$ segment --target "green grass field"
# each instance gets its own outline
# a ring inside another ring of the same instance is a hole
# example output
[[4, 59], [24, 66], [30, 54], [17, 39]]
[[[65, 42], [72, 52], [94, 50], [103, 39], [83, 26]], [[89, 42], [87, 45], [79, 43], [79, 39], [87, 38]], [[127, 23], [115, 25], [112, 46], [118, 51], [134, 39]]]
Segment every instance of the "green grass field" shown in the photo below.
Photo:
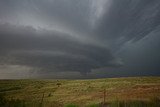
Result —
[[159, 103], [160, 101], [160, 77], [134, 77], [130, 78], [111, 78], [101, 79], [79, 80], [0, 80], [0, 106], [3, 107], [143, 107], [141, 106], [148, 107], [160, 107]]

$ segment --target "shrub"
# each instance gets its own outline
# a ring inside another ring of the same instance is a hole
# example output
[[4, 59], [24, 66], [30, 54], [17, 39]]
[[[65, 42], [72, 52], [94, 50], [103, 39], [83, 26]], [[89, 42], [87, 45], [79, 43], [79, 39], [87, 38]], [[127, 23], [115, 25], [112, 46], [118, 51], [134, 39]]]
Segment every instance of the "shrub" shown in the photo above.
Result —
[[59, 87], [61, 87], [59, 86], [63, 84], [60, 83], [55, 84]]

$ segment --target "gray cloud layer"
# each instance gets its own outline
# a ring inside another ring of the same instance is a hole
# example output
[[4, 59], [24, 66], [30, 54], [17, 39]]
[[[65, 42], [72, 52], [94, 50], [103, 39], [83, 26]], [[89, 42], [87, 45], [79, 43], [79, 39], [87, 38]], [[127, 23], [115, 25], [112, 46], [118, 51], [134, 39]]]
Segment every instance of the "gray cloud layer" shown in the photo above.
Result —
[[81, 41], [75, 38], [63, 33], [50, 31], [42, 29], [38, 30], [35, 29], [31, 27], [16, 26], [8, 25], [10, 24], [0, 25], [1, 32], [0, 30], [0, 48], [2, 52], [1, 59], [1, 63], [10, 64], [20, 65], [24, 65], [38, 68], [42, 68], [45, 71], [79, 71], [82, 73], [90, 72], [91, 69], [94, 69], [107, 66], [118, 66], [121, 64], [117, 62], [116, 61], [116, 60], [107, 48], [98, 46], [94, 44], [88, 43], [84, 43]]
[[[8, 67], [15, 65], [15, 69], [22, 67], [24, 71], [30, 68], [34, 71], [45, 74], [53, 72], [66, 72], [77, 71], [83, 74], [89, 73], [92, 70], [103, 68], [106, 68], [102, 71], [107, 71], [101, 75], [105, 76], [109, 76], [119, 71], [116, 75], [120, 75], [120, 76], [133, 74], [138, 75], [137, 70], [142, 71], [142, 75], [152, 74], [154, 75], [160, 74], [159, 62], [160, 58], [158, 49], [160, 40], [157, 35], [159, 35], [160, 15], [160, 0], [121, 0], [123, 1], [115, 0], [64, 0], [17, 0], [16, 1], [10, 0], [1, 0], [0, 3], [0, 65], [1, 63], [0, 72], [5, 73], [4, 66], [8, 65]], [[146, 63], [145, 57], [147, 57], [147, 61], [151, 60], [151, 64]], [[152, 56], [148, 58], [148, 52], [150, 52]], [[113, 73], [107, 74], [109, 69]], [[98, 77], [99, 73], [93, 74]], [[151, 40], [153, 44], [149, 44]], [[148, 36], [149, 40], [143, 38], [147, 38]]]

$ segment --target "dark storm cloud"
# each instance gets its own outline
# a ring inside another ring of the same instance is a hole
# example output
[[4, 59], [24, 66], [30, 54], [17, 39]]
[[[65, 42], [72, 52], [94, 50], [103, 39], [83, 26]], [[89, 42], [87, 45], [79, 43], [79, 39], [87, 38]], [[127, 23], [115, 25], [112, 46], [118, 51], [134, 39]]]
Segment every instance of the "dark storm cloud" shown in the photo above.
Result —
[[93, 44], [84, 43], [80, 41], [73, 37], [71, 37], [66, 34], [54, 31], [49, 31], [42, 29], [37, 30], [31, 27], [18, 26], [14, 26], [9, 24], [2, 24], [4, 25], [0, 25], [0, 30], [1, 28], [0, 35], [0, 48], [2, 53], [1, 54], [1, 63], [29, 66], [39, 68], [45, 71], [78, 71], [82, 73], [90, 72], [91, 69], [100, 68], [100, 67], [109, 66], [113, 66], [115, 67], [120, 65], [112, 55], [108, 49], [103, 47], [97, 46]]
[[[5, 1], [0, 1], [2, 2], [1, 4], [2, 6], [1, 13], [0, 17], [2, 17], [2, 20], [6, 21], [6, 20], [12, 23], [17, 23], [28, 24], [35, 27], [36, 26], [44, 27], [46, 25], [50, 27], [54, 27], [59, 26], [66, 29], [70, 28], [73, 30], [77, 31], [77, 30], [82, 32], [83, 31], [88, 32], [89, 28], [90, 13], [90, 6], [89, 8], [91, 1], [89, 0], [84, 1], [76, 0], [68, 0], [70, 1], [62, 0], [45, 0], [47, 1], [41, 0], [24, 0], [26, 1], [19, 0], [15, 1], [7, 0]], [[7, 15], [5, 14], [8, 13]], [[23, 19], [26, 18], [28, 19]]]
[[112, 76], [145, 76], [143, 75], [152, 76], [150, 75], [156, 76], [160, 75], [160, 52], [159, 48], [160, 44], [160, 26], [155, 30], [149, 34], [144, 38], [135, 43], [131, 42], [126, 43], [123, 47], [117, 54], [117, 56], [121, 57], [124, 60], [122, 61], [126, 64], [122, 67], [117, 69], [112, 69], [112, 68], [107, 70], [108, 72], [106, 75], [114, 77]]
[[101, 37], [97, 37], [104, 40], [109, 39], [109, 43], [111, 40], [111, 45], [114, 40], [117, 44], [121, 45], [126, 42], [130, 40], [132, 40], [136, 41], [144, 37], [154, 30], [159, 24], [160, 26], [160, 19], [159, 21], [160, 15], [160, 1], [158, 0], [121, 0], [123, 1], [117, 0], [111, 0], [111, 4], [112, 4], [109, 9], [109, 12], [107, 11], [97, 24], [97, 28], [96, 33], [101, 35]]
[[[144, 69], [148, 68], [150, 70], [158, 70], [160, 57], [157, 52], [159, 45], [159, 40], [158, 36], [153, 36], [160, 34], [154, 32], [159, 32], [160, 18], [160, 0], [84, 0], [22, 0], [1, 0], [0, 3], [0, 65], [15, 65], [31, 67], [46, 73], [46, 72], [73, 71], [78, 71], [84, 74], [94, 69], [106, 67], [109, 68], [115, 68], [120, 71], [124, 70], [129, 73], [138, 70], [138, 66], [142, 66], [141, 70], [147, 73]], [[157, 42], [156, 46], [152, 44], [148, 47], [149, 42], [145, 39], [149, 35], [149, 39]], [[149, 65], [145, 63], [145, 56], [148, 60], [155, 59], [151, 61], [155, 66]], [[147, 54], [149, 49], [153, 57], [148, 58]], [[142, 56], [137, 53], [141, 51]], [[142, 49], [146, 47], [146, 51]], [[122, 64], [123, 68], [119, 68]], [[129, 49], [133, 47], [133, 50]], [[138, 64], [134, 64], [135, 61]], [[131, 53], [127, 52], [131, 51]]]

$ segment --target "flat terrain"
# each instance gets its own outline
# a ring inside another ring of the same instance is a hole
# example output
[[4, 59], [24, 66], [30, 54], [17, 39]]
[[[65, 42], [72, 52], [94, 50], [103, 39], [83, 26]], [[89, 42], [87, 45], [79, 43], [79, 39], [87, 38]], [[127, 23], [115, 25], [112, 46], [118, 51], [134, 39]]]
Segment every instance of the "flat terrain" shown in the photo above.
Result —
[[104, 94], [106, 91], [106, 97], [105, 102], [109, 102], [117, 100], [124, 101], [132, 101], [136, 100], [141, 101], [150, 101], [150, 100], [155, 98], [159, 99], [160, 97], [160, 77], [132, 77], [130, 78], [111, 78], [101, 79], [79, 80], [0, 80], [0, 94], [1, 94], [7, 99], [17, 99], [22, 100], [26, 102], [42, 103], [47, 106], [45, 107], [63, 106], [69, 104], [75, 104], [83, 107], [84, 106], [95, 104], [99, 104], [103, 102], [104, 98]]

